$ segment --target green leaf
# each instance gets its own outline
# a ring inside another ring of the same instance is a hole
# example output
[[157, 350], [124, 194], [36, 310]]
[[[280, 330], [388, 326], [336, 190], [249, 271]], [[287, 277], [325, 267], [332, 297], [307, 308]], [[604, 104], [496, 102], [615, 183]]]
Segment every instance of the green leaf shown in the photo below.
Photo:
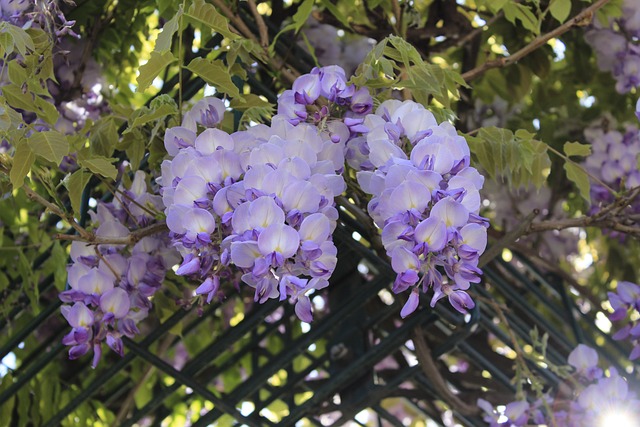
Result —
[[10, 179], [14, 189], [21, 187], [24, 182], [24, 180], [35, 160], [35, 155], [29, 146], [25, 141], [17, 144], [10, 173]]
[[571, 0], [552, 0], [550, 5], [549, 10], [552, 16], [561, 23], [562, 23], [568, 18], [571, 11]]
[[10, 54], [15, 50], [22, 56], [25, 57], [29, 51], [35, 51], [35, 46], [33, 41], [27, 32], [21, 28], [5, 21], [0, 23], [0, 33], [6, 33], [9, 37], [9, 42], [4, 36], [0, 40], [0, 44], [4, 51], [2, 56]]
[[156, 77], [169, 65], [177, 60], [170, 51], [160, 53], [155, 51], [151, 53], [150, 60], [139, 68], [139, 74], [136, 80], [137, 80], [138, 86], [136, 90], [138, 92], [142, 92], [147, 89]]
[[[351, 27], [350, 23], [347, 17], [329, 0], [322, 0], [322, 5], [337, 19], [347, 28]], [[370, 4], [369, 6], [371, 9], [372, 7]]]
[[156, 40], [154, 51], [161, 53], [165, 52], [170, 51], [172, 41], [174, 34], [178, 31], [180, 18], [182, 17], [183, 11], [181, 4], [177, 13], [170, 20], [166, 22]]
[[219, 13], [213, 5], [207, 3], [203, 0], [195, 0], [185, 15], [193, 21], [203, 25], [229, 39], [236, 39], [240, 37], [238, 35], [230, 31], [227, 19]]
[[286, 26], [274, 37], [273, 41], [269, 47], [269, 52], [273, 55], [278, 38], [284, 33], [294, 30], [296, 34], [305, 23], [308, 19], [312, 11], [315, 1], [316, 0], [304, 0], [299, 6], [296, 12], [292, 18], [292, 23]]
[[89, 181], [92, 175], [88, 172], [81, 170], [77, 170], [66, 180], [65, 180], [64, 184], [68, 190], [72, 208], [74, 212], [78, 215], [81, 211], [81, 204], [82, 194], [86, 185]]
[[21, 65], [19, 62], [14, 60], [8, 63], [8, 76], [10, 81], [16, 85], [21, 85], [28, 80], [28, 72], [25, 66]]
[[567, 174], [567, 178], [576, 184], [581, 196], [585, 199], [588, 204], [592, 203], [591, 202], [590, 197], [590, 184], [589, 177], [583, 168], [572, 162], [568, 161], [564, 163], [564, 168]]
[[53, 125], [57, 122], [60, 115], [53, 103], [46, 100], [38, 96], [34, 96], [34, 103], [36, 107], [35, 111], [39, 118], [52, 125]]
[[57, 166], [60, 164], [64, 156], [69, 153], [69, 145], [67, 139], [60, 133], [56, 131], [35, 132], [28, 140], [28, 143], [30, 147], [36, 155], [48, 161], [54, 162]]
[[90, 150], [93, 155], [108, 157], [112, 154], [119, 139], [117, 128], [112, 117], [106, 117], [100, 119], [94, 126], [90, 135]]
[[226, 93], [235, 98], [243, 99], [238, 89], [232, 81], [229, 72], [221, 60], [216, 60], [212, 61], [202, 58], [194, 58], [186, 68], [201, 78], [210, 85], [215, 87], [218, 91]]
[[543, 184], [545, 177], [545, 172], [550, 166], [550, 162], [545, 144], [535, 139], [533, 134], [521, 129], [514, 133], [510, 130], [493, 127], [481, 128], [476, 137], [467, 136], [471, 152], [492, 179], [504, 177], [512, 188], [517, 188], [523, 186], [527, 187], [532, 184], [539, 188]]
[[566, 142], [563, 147], [564, 153], [568, 156], [589, 156], [591, 153], [591, 146], [587, 144], [583, 144], [576, 142]]
[[175, 105], [167, 104], [163, 104], [156, 109], [146, 113], [142, 114], [134, 119], [133, 123], [129, 127], [124, 133], [130, 132], [133, 128], [141, 126], [147, 123], [155, 121], [159, 119], [163, 119], [170, 115], [177, 114], [177, 108]]
[[95, 173], [111, 179], [116, 179], [117, 174], [117, 170], [112, 163], [116, 159], [111, 159], [103, 157], [94, 157], [87, 159], [79, 159], [79, 164]]
[[529, 7], [515, 2], [509, 2], [504, 5], [503, 9], [505, 14], [505, 18], [510, 22], [515, 25], [516, 19], [521, 21], [523, 26], [535, 34], [539, 34], [539, 22], [537, 17], [533, 13]]

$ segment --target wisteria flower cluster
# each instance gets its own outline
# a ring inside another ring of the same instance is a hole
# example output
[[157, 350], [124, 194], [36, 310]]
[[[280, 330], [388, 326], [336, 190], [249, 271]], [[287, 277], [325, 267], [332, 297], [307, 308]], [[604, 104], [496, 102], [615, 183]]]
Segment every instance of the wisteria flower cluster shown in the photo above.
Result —
[[640, 401], [630, 389], [626, 380], [611, 366], [606, 377], [598, 366], [598, 354], [595, 350], [583, 344], [579, 344], [568, 357], [568, 362], [575, 370], [572, 383], [574, 387], [570, 395], [553, 397], [548, 395], [533, 402], [524, 399], [494, 408], [492, 404], [482, 399], [478, 399], [478, 406], [485, 412], [484, 421], [492, 427], [523, 427], [529, 425], [553, 425], [559, 427], [578, 427], [596, 425], [604, 425], [607, 418], [613, 415], [634, 417], [640, 409]]
[[640, 315], [640, 286], [630, 282], [622, 281], [617, 283], [616, 292], [608, 292], [609, 301], [614, 311], [609, 317], [611, 321], [621, 321], [628, 319], [626, 324], [612, 337], [617, 340], [629, 340], [634, 346], [628, 359], [633, 360], [640, 358]]
[[465, 139], [458, 135], [454, 127], [446, 121], [438, 125], [433, 115], [420, 104], [410, 101], [389, 100], [382, 103], [375, 113], [367, 116], [363, 124], [368, 130], [365, 136], [351, 142], [347, 157], [349, 164], [361, 170], [356, 175], [362, 189], [373, 196], [368, 205], [368, 212], [382, 231], [382, 241], [397, 276], [392, 289], [396, 294], [412, 288], [410, 296], [401, 313], [404, 318], [418, 307], [420, 288], [425, 293], [433, 287], [432, 306], [445, 295], [456, 310], [463, 312], [476, 305], [466, 292], [472, 283], [478, 283], [482, 272], [478, 267], [479, 258], [487, 244], [487, 220], [478, 215], [481, 201], [479, 192], [485, 179], [470, 164], [470, 151]]
[[[615, 129], [604, 129], [600, 126], [587, 128], [584, 133], [587, 141], [591, 143], [592, 153], [585, 161], [585, 167], [588, 172], [615, 190], [631, 189], [640, 185], [640, 170], [638, 170], [637, 158], [640, 153], [640, 137], [638, 128], [634, 125], [627, 125], [623, 133]], [[593, 183], [591, 189], [592, 206], [596, 209], [603, 205], [613, 202], [614, 196], [608, 189], [597, 183]], [[636, 205], [631, 207], [636, 212], [640, 212], [640, 205]]]
[[597, 25], [586, 32], [585, 37], [587, 41], [595, 50], [599, 68], [604, 71], [610, 71], [616, 80], [616, 90], [620, 93], [627, 93], [640, 85], [640, 4], [635, 0], [623, 0], [621, 17], [611, 21], [609, 27], [603, 28]]
[[[166, 236], [159, 235], [144, 237], [129, 250], [122, 245], [91, 245], [73, 241], [71, 248], [71, 263], [67, 269], [69, 289], [58, 295], [63, 302], [62, 313], [73, 329], [63, 339], [64, 344], [71, 347], [69, 351], [69, 359], [76, 359], [93, 350], [92, 367], [98, 366], [102, 353], [102, 344], [105, 340], [107, 345], [118, 354], [123, 355], [123, 336], [131, 338], [139, 333], [137, 324], [146, 317], [152, 306], [150, 299], [161, 286], [168, 268], [179, 261]], [[96, 236], [104, 238], [126, 237], [134, 229], [151, 225], [155, 220], [155, 214], [162, 210], [161, 197], [148, 193], [144, 172], [137, 171], [130, 189], [121, 188], [121, 192], [112, 203], [100, 203], [96, 212], [92, 212], [92, 221], [97, 228], [95, 232]]]
[[[167, 130], [164, 144], [171, 158], [162, 164], [162, 192], [171, 237], [184, 259], [176, 274], [197, 276], [203, 281], [195, 293], [205, 295], [208, 303], [220, 292], [220, 278], [236, 280], [239, 272], [241, 281], [255, 289], [255, 301], [262, 303], [271, 298], [288, 299], [295, 303], [296, 314], [304, 321], [312, 321], [311, 304], [308, 295], [311, 290], [325, 288], [337, 262], [337, 250], [331, 239], [338, 215], [333, 199], [345, 190], [344, 179], [336, 172], [343, 170], [345, 141], [351, 135], [345, 123], [326, 123], [324, 130], [306, 122], [306, 104], [296, 103], [295, 97], [311, 105], [321, 94], [332, 98], [324, 106], [328, 112], [336, 102], [341, 108], [349, 105], [354, 90], [347, 87], [344, 75], [329, 67], [312, 74], [319, 92], [300, 90], [280, 99], [279, 111], [296, 112], [294, 116], [281, 114], [273, 118], [271, 127], [260, 125], [230, 135], [214, 127], [222, 119], [224, 108], [223, 102], [215, 98], [206, 98], [198, 102], [186, 115], [182, 126]], [[297, 105], [283, 105], [286, 99]]]
[[0, 20], [25, 28], [38, 27], [48, 32], [53, 36], [58, 39], [68, 35], [79, 39], [79, 36], [72, 29], [76, 22], [67, 20], [58, 5], [58, 0], [35, 1], [29, 0], [0, 0]]

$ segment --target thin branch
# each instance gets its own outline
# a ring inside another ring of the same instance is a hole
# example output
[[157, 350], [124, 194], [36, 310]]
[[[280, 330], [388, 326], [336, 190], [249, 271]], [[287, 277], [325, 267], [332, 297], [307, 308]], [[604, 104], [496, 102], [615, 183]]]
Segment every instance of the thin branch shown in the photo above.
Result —
[[474, 416], [480, 414], [480, 409], [475, 405], [464, 402], [455, 394], [451, 391], [435, 363], [430, 349], [426, 341], [421, 327], [419, 325], [414, 328], [412, 337], [415, 347], [415, 353], [423, 372], [434, 387], [440, 397], [456, 411], [465, 416]]
[[83, 239], [90, 239], [93, 235], [88, 231], [77, 223], [75, 219], [70, 215], [66, 213], [56, 205], [50, 202], [33, 190], [26, 184], [23, 184], [22, 188], [25, 192], [28, 198], [40, 204], [56, 215], [65, 220], [78, 232], [78, 236], [74, 235], [73, 237]]
[[508, 232], [499, 240], [490, 246], [488, 250], [481, 256], [478, 263], [478, 267], [480, 268], [485, 265], [502, 252], [504, 248], [509, 246], [515, 242], [521, 236], [526, 232], [535, 218], [539, 213], [539, 209], [534, 209], [516, 228]]
[[595, 12], [611, 0], [599, 0], [590, 6], [552, 31], [543, 35], [537, 37], [527, 45], [513, 54], [509, 56], [489, 61], [463, 74], [462, 78], [467, 82], [475, 79], [491, 69], [505, 67], [514, 63], [536, 50], [545, 44], [550, 40], [563, 34], [575, 26], [587, 26], [591, 21]]
[[[229, 8], [223, 0], [212, 0], [213, 4], [227, 17], [236, 28], [231, 28], [237, 33], [251, 40], [256, 43], [259, 43], [256, 37], [250, 29], [246, 25], [242, 19]], [[285, 63], [276, 59], [268, 53], [267, 48], [263, 45], [263, 57], [260, 59], [268, 64], [275, 70], [281, 72], [283, 77], [291, 84], [295, 81], [297, 76], [292, 72], [285, 68]]]
[[160, 233], [168, 230], [166, 223], [163, 222], [157, 223], [144, 228], [130, 232], [127, 236], [121, 237], [110, 237], [96, 236], [95, 234], [86, 232], [90, 235], [84, 237], [76, 235], [59, 234], [55, 237], [60, 240], [79, 241], [91, 244], [124, 245], [133, 245], [145, 237]]
[[255, 0], [248, 0], [249, 7], [255, 20], [258, 27], [260, 38], [260, 42], [263, 48], [267, 48], [269, 44], [268, 30], [264, 20], [262, 16], [259, 12], [256, 5]]
[[547, 144], [547, 149], [561, 158], [566, 162], [568, 162], [574, 165], [579, 168], [592, 179], [600, 185], [609, 191], [612, 195], [616, 196], [617, 192], [599, 178], [592, 174], [581, 165], [574, 161], [564, 154]]

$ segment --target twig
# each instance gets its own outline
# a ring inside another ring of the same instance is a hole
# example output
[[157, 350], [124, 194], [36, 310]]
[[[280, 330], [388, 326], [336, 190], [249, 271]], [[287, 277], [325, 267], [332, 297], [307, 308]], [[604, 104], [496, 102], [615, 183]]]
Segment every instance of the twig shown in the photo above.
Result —
[[536, 50], [545, 44], [550, 40], [559, 36], [570, 30], [573, 26], [584, 26], [590, 23], [595, 12], [611, 0], [599, 0], [585, 9], [577, 15], [550, 32], [537, 37], [527, 45], [513, 54], [509, 56], [489, 61], [463, 74], [462, 78], [467, 82], [471, 81], [480, 76], [490, 69], [505, 67], [514, 63]]
[[[212, 0], [213, 4], [227, 17], [236, 28], [231, 28], [237, 33], [257, 43], [259, 43], [253, 32], [249, 29], [239, 16], [234, 13], [225, 3], [224, 0]], [[280, 61], [269, 55], [265, 46], [263, 46], [263, 56], [261, 59], [275, 69], [282, 73], [282, 75], [289, 83], [293, 83], [296, 79], [296, 75], [289, 70], [285, 68], [285, 63]]]
[[248, 0], [249, 7], [255, 20], [258, 27], [260, 38], [260, 42], [263, 48], [267, 48], [269, 44], [268, 30], [264, 20], [262, 16], [259, 12], [256, 5], [255, 0]]
[[506, 234], [499, 240], [489, 247], [489, 249], [479, 258], [478, 267], [480, 268], [484, 266], [499, 254], [500, 254], [503, 249], [511, 245], [521, 236], [526, 232], [535, 218], [539, 213], [539, 209], [534, 209], [530, 214], [526, 216], [522, 222], [514, 229]]
[[564, 154], [547, 144], [547, 149], [553, 153], [560, 157], [566, 162], [568, 162], [578, 167], [592, 179], [600, 185], [609, 191], [612, 195], [616, 196], [617, 192], [599, 178], [592, 174], [588, 171], [581, 165], [574, 161]]
[[415, 353], [423, 372], [432, 384], [440, 397], [456, 411], [465, 416], [474, 416], [480, 414], [480, 409], [475, 405], [469, 404], [463, 401], [455, 394], [450, 390], [434, 361], [431, 351], [426, 341], [421, 327], [418, 325], [413, 329], [412, 339], [415, 346]]
[[97, 236], [90, 232], [86, 237], [75, 235], [59, 234], [55, 237], [60, 240], [79, 241], [91, 244], [124, 245], [133, 245], [145, 237], [168, 230], [167, 226], [163, 221], [135, 231], [130, 232], [127, 236], [121, 237], [107, 237]]
[[402, 30], [402, 13], [400, 5], [398, 0], [393, 0], [391, 1], [393, 12], [393, 14], [395, 18], [396, 34], [402, 37], [406, 37]]
[[78, 236], [75, 235], [72, 237], [86, 240], [91, 238], [93, 235], [88, 231], [77, 223], [75, 219], [70, 215], [64, 212], [56, 205], [50, 202], [33, 190], [27, 185], [23, 183], [22, 188], [25, 192], [28, 198], [42, 205], [56, 215], [65, 220], [78, 232]]

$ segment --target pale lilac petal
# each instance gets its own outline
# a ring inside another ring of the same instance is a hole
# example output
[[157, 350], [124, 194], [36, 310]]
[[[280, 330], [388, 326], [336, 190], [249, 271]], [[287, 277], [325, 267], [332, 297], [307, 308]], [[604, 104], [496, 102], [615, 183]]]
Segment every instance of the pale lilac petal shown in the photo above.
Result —
[[330, 236], [331, 230], [331, 224], [328, 218], [324, 214], [318, 213], [314, 213], [305, 218], [300, 225], [299, 233], [301, 241], [312, 241], [318, 244], [320, 244]]
[[254, 264], [256, 259], [262, 256], [256, 242], [233, 242], [231, 245], [231, 259], [234, 264], [239, 267], [244, 268], [252, 268]]
[[271, 224], [263, 230], [258, 239], [258, 246], [261, 253], [265, 256], [275, 253], [281, 254], [285, 259], [291, 257], [297, 252], [300, 242], [300, 238], [296, 230], [289, 226], [282, 224]]
[[407, 301], [403, 307], [400, 314], [403, 319], [405, 318], [416, 310], [419, 304], [419, 292], [416, 287], [412, 292], [411, 292]]
[[417, 256], [412, 252], [403, 247], [397, 247], [391, 254], [392, 266], [393, 270], [397, 273], [402, 273], [408, 270], [420, 270], [420, 262]]
[[205, 155], [210, 154], [220, 149], [233, 150], [234, 146], [233, 140], [228, 133], [218, 129], [210, 128], [205, 130], [195, 138], [195, 148], [201, 153]]
[[487, 241], [487, 232], [486, 228], [478, 224], [472, 223], [466, 225], [460, 230], [460, 234], [462, 238], [462, 243], [467, 245], [478, 251], [478, 253], [482, 253], [486, 249]]
[[431, 216], [443, 220], [447, 227], [454, 227], [456, 228], [464, 226], [467, 222], [469, 217], [469, 213], [463, 205], [455, 201], [451, 197], [447, 197], [437, 202], [433, 207], [431, 211]]
[[282, 198], [282, 202], [285, 210], [290, 211], [295, 209], [303, 213], [308, 213], [315, 212], [318, 210], [321, 198], [320, 194], [312, 184], [306, 181], [299, 181], [294, 183], [285, 190]]
[[114, 281], [113, 277], [93, 267], [90, 272], [85, 275], [78, 280], [78, 289], [88, 295], [92, 294], [96, 294], [100, 295], [114, 288]]
[[295, 312], [298, 318], [303, 321], [309, 323], [313, 321], [313, 318], [311, 304], [309, 299], [306, 295], [298, 296], [295, 306]]
[[105, 313], [112, 313], [116, 319], [119, 319], [125, 317], [129, 311], [130, 307], [130, 301], [129, 296], [125, 290], [121, 288], [115, 288], [103, 294], [100, 299], [100, 308]]
[[426, 243], [430, 252], [436, 252], [442, 250], [447, 243], [447, 231], [445, 223], [438, 218], [433, 216], [432, 216], [416, 225], [415, 234], [416, 241]]
[[75, 328], [90, 327], [94, 321], [94, 317], [93, 313], [84, 303], [80, 302], [76, 302], [73, 306], [63, 306], [61, 310], [63, 315], [71, 327]]

